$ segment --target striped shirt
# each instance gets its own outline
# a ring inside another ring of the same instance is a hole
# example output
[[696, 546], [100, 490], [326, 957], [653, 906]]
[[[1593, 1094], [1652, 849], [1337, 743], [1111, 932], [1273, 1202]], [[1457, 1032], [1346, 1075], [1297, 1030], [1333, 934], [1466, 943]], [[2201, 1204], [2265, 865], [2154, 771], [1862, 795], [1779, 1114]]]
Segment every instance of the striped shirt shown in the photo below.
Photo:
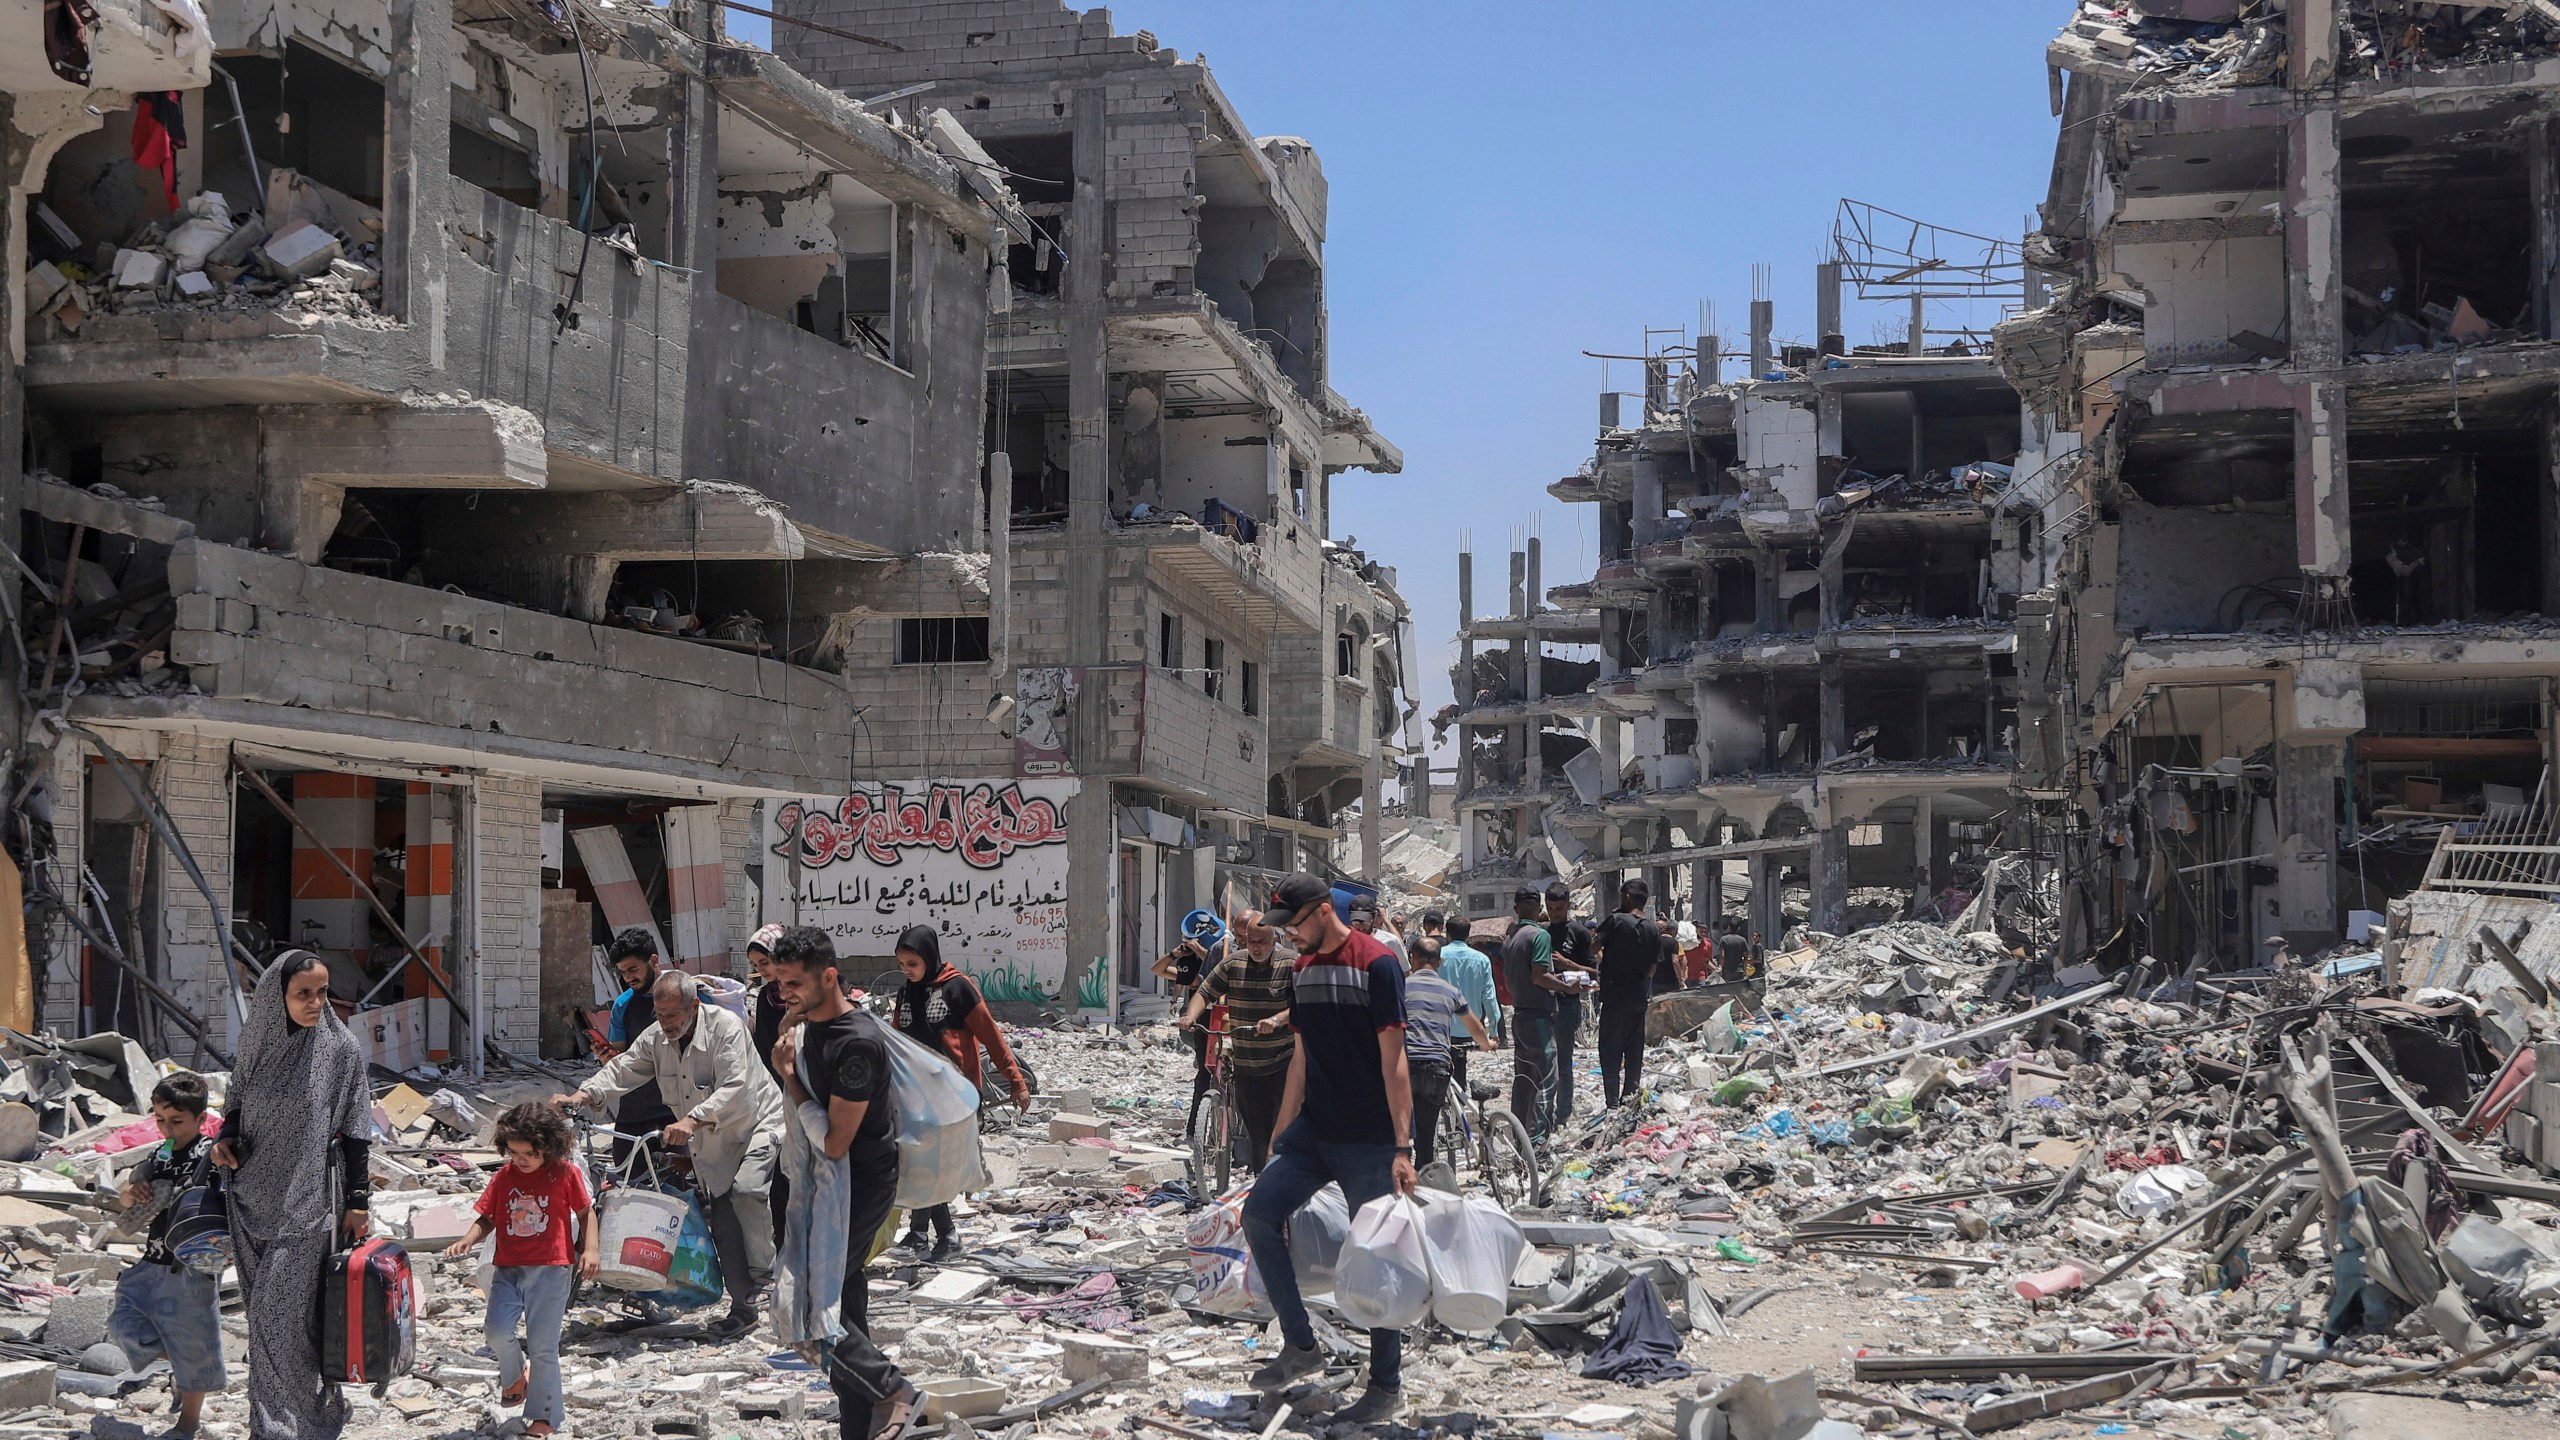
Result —
[[1232, 1032], [1232, 1063], [1239, 1073], [1265, 1074], [1287, 1066], [1296, 1041], [1288, 1028], [1279, 1026], [1269, 1035], [1256, 1033], [1256, 1022], [1286, 1012], [1291, 1006], [1294, 975], [1276, 954], [1257, 965], [1240, 945], [1203, 977], [1200, 987], [1206, 1006], [1226, 1005], [1226, 1024]]
[[1425, 966], [1407, 976], [1405, 984], [1406, 1029], [1405, 1044], [1409, 1060], [1449, 1065], [1461, 1017], [1471, 1012], [1469, 1002], [1458, 989], [1434, 969]]
[[1387, 1101], [1379, 1036], [1404, 1025], [1403, 976], [1391, 952], [1373, 937], [1354, 931], [1334, 950], [1301, 956], [1294, 976], [1292, 1019], [1304, 1066], [1304, 1101], [1299, 1118], [1316, 1140], [1338, 1144], [1394, 1144], [1397, 1139]]

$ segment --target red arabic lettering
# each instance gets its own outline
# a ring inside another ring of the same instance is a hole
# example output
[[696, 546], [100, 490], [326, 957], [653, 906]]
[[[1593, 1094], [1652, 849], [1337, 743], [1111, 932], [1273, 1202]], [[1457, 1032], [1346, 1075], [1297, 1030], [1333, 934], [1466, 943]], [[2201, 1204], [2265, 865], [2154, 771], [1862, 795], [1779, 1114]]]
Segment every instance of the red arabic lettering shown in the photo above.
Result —
[[795, 851], [803, 868], [821, 869], [860, 854], [881, 866], [896, 866], [906, 850], [926, 849], [953, 854], [975, 869], [994, 869], [1016, 850], [1065, 842], [1066, 825], [1057, 805], [1045, 797], [1025, 795], [1017, 781], [1003, 784], [950, 782], [934, 784], [917, 796], [894, 784], [849, 794], [830, 809], [795, 801], [785, 804], [775, 818], [783, 837], [771, 852], [789, 859]]

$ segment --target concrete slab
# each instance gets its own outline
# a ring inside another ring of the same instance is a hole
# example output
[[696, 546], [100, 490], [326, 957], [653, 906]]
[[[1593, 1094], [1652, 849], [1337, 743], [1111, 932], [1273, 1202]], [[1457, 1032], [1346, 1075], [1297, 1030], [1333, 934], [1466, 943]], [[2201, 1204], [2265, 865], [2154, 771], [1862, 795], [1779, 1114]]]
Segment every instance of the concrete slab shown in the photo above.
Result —
[[2331, 1430], [2338, 1440], [2538, 1440], [2550, 1434], [2550, 1421], [2529, 1411], [2421, 1397], [2373, 1394], [2339, 1396], [2329, 1407]]

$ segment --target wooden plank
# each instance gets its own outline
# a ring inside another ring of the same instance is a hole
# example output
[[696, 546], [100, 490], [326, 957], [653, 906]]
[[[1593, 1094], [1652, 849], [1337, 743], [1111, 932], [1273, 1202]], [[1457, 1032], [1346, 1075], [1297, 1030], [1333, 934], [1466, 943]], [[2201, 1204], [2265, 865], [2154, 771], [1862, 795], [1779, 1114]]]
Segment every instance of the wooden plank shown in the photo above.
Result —
[[0, 850], [0, 1025], [25, 1033], [35, 1029], [33, 975], [27, 948], [21, 873], [14, 861], [4, 850]]

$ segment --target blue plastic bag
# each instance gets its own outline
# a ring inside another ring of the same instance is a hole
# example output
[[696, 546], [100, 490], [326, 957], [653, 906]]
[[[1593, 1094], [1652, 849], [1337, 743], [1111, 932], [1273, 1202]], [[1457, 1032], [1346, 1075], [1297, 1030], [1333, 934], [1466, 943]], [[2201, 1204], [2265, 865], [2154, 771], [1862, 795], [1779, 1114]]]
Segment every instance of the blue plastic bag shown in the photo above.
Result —
[[697, 1309], [725, 1298], [724, 1278], [699, 1194], [686, 1194], [687, 1212], [670, 1267], [668, 1288], [651, 1297], [678, 1311]]

